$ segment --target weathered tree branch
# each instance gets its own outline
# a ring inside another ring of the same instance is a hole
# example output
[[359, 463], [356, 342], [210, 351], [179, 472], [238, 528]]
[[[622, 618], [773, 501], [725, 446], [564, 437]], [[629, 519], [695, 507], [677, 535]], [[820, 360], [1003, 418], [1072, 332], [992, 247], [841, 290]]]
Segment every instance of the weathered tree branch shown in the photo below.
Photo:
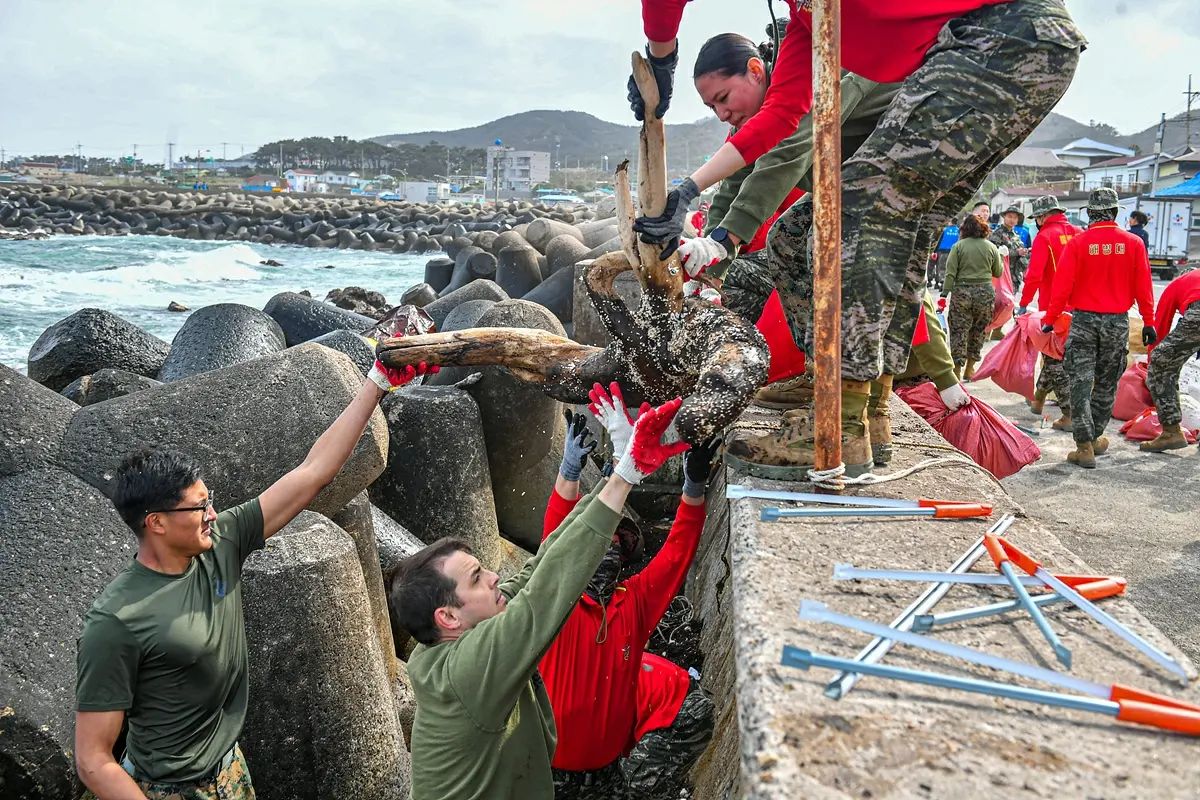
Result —
[[629, 266], [639, 272], [639, 280], [641, 280], [640, 271], [641, 262], [638, 250], [637, 236], [632, 227], [635, 217], [628, 170], [628, 159], [618, 165], [615, 175], [615, 193], [618, 229], [622, 245], [622, 249], [628, 261]]

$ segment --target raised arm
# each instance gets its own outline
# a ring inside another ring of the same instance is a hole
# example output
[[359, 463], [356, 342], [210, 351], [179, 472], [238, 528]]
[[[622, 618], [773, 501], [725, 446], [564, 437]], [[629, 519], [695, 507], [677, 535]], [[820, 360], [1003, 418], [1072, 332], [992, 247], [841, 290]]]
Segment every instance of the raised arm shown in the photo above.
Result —
[[391, 370], [377, 361], [355, 397], [337, 418], [316, 441], [301, 464], [283, 476], [263, 492], [259, 497], [263, 518], [263, 532], [264, 540], [279, 531], [310, 504], [323, 487], [330, 483], [350, 457], [381, 398], [389, 391], [394, 391], [420, 375], [436, 373], [439, 367], [427, 367], [423, 362], [417, 367], [408, 366], [403, 370]]
[[558, 527], [577, 504], [579, 495], [581, 473], [590, 454], [596, 449], [597, 443], [586, 426], [586, 419], [583, 414], [564, 409], [567, 426], [567, 431], [562, 461], [544, 516], [543, 541]]

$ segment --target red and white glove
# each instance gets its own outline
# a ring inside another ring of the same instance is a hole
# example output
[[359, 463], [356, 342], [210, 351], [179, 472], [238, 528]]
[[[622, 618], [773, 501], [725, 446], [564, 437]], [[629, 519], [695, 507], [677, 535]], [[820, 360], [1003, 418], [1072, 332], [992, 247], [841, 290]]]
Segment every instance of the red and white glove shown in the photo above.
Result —
[[612, 382], [607, 390], [599, 383], [595, 383], [589, 395], [591, 402], [589, 410], [605, 428], [612, 443], [614, 460], [624, 452], [632, 435], [634, 427], [634, 419], [628, 410], [617, 382]]
[[728, 258], [728, 252], [725, 246], [709, 237], [698, 237], [684, 240], [680, 245], [678, 250], [684, 269], [691, 278], [700, 274], [710, 266]]
[[717, 305], [721, 305], [721, 295], [719, 291], [697, 280], [689, 280], [683, 283], [683, 293], [684, 297], [690, 297], [695, 296], [713, 303]]
[[435, 374], [440, 371], [440, 366], [429, 366], [424, 361], [415, 366], [409, 365], [403, 368], [390, 368], [377, 360], [366, 376], [381, 389], [386, 392], [394, 391], [409, 383], [419, 376]]
[[937, 312], [944, 312], [946, 309], [947, 301], [947, 297], [940, 297], [937, 304]]
[[942, 399], [947, 408], [952, 411], [956, 410], [969, 404], [971, 399], [969, 395], [959, 382], [939, 392]]
[[[633, 427], [633, 433], [626, 448], [617, 460], [614, 474], [631, 484], [636, 485], [659, 468], [670, 458], [689, 449], [689, 445], [677, 439], [672, 424], [682, 402], [682, 398], [676, 398], [658, 407], [649, 409], [640, 414]], [[663, 439], [675, 439], [668, 442]]]

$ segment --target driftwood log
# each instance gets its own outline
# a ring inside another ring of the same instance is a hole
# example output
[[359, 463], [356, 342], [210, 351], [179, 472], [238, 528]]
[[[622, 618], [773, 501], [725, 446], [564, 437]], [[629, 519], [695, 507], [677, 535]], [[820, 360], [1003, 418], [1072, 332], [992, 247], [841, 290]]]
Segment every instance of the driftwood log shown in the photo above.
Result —
[[[616, 172], [618, 228], [623, 248], [597, 258], [585, 273], [584, 286], [613, 341], [605, 348], [589, 347], [543, 331], [506, 328], [482, 328], [384, 340], [378, 347], [378, 357], [388, 366], [399, 367], [423, 361], [431, 364], [461, 366], [502, 365], [521, 380], [540, 384], [548, 395], [567, 403], [585, 403], [592, 384], [618, 381], [632, 404], [644, 400], [657, 404], [677, 396], [686, 397], [675, 424], [682, 439], [696, 445], [737, 418], [767, 376], [769, 358], [765, 342], [754, 326], [729, 310], [704, 300], [682, 297], [683, 271], [677, 253], [662, 261], [659, 246], [641, 242], [633, 231], [634, 212], [627, 161]], [[664, 123], [653, 114], [658, 102], [657, 86], [643, 57], [634, 52], [633, 69], [647, 109], [640, 137], [639, 197], [642, 215], [661, 215], [667, 202]], [[632, 311], [613, 290], [613, 280], [626, 270], [633, 270], [643, 290], [639, 307]]]

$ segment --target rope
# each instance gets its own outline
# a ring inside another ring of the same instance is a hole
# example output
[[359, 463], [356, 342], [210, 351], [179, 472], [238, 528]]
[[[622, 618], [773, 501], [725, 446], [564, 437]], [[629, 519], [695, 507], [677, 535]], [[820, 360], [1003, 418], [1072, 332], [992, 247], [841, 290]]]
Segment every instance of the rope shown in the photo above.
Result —
[[995, 479], [986, 469], [973, 461], [962, 457], [940, 457], [926, 460], [904, 469], [884, 475], [879, 475], [869, 472], [857, 477], [849, 478], [844, 477], [845, 464], [841, 463], [835, 468], [823, 471], [812, 469], [807, 472], [807, 478], [814, 486], [836, 490], [849, 486], [863, 486], [880, 484], [902, 479], [923, 470], [934, 467], [955, 465], [972, 467]]

